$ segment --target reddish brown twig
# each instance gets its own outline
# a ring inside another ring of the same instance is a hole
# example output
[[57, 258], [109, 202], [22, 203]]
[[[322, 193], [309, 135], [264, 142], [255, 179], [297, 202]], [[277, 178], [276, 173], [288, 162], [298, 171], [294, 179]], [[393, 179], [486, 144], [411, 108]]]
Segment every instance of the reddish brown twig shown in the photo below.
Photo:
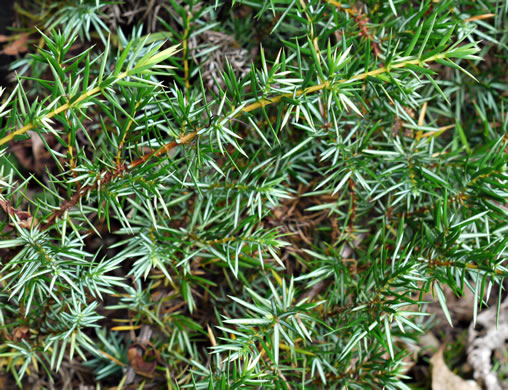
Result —
[[349, 14], [358, 25], [359, 27], [361, 36], [369, 40], [372, 49], [375, 55], [379, 58], [381, 54], [381, 51], [378, 44], [375, 41], [373, 35], [369, 32], [368, 27], [368, 19], [366, 15], [361, 12], [358, 8], [352, 7], [345, 5], [338, 1], [332, 0], [324, 0], [328, 3], [340, 9]]
[[119, 166], [112, 172], [108, 172], [105, 174], [99, 174], [96, 182], [95, 183], [82, 188], [75, 192], [69, 200], [64, 201], [60, 207], [52, 212], [41, 227], [41, 230], [46, 230], [51, 227], [55, 220], [64, 215], [68, 210], [77, 205], [82, 198], [87, 194], [92, 191], [105, 186], [128, 171], [144, 163], [153, 157], [158, 157], [169, 152], [177, 146], [190, 143], [197, 135], [197, 130], [182, 137], [177, 141], [170, 142], [159, 149], [148, 153], [142, 157], [129, 164], [124, 163]]

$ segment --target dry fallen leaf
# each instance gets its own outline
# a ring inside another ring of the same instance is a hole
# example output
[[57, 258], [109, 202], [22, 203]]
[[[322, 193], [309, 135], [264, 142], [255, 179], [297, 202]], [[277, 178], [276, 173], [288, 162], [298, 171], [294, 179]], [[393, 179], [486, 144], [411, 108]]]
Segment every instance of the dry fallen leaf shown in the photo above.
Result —
[[431, 359], [432, 369], [432, 390], [481, 390], [481, 388], [474, 380], [465, 380], [452, 372], [447, 366], [443, 358], [444, 344], [434, 355]]
[[27, 33], [21, 33], [18, 38], [11, 43], [5, 46], [4, 47], [2, 51], [0, 51], [0, 53], [2, 53], [8, 55], [16, 55], [27, 51], [28, 49], [27, 45], [28, 35]]
[[[493, 360], [502, 361], [508, 344], [508, 296], [498, 309], [497, 305], [493, 305], [488, 309], [481, 312], [477, 317], [476, 325], [472, 322], [469, 328], [469, 334], [468, 361], [474, 369], [474, 378], [484, 385], [487, 390], [504, 390], [508, 389], [508, 382], [501, 383], [498, 373], [493, 368]], [[494, 359], [498, 356], [501, 358]]]
[[145, 361], [146, 358], [151, 358], [153, 354], [147, 353], [146, 348], [140, 344], [136, 343], [129, 346], [127, 355], [129, 362], [134, 369], [136, 373], [143, 375], [149, 376], [153, 374], [156, 368], [157, 364], [156, 360]]
[[[0, 207], [6, 214], [11, 215], [15, 215], [18, 219], [17, 224], [22, 228], [28, 229], [38, 224], [38, 220], [31, 215], [29, 211], [20, 211], [15, 208], [7, 201], [0, 199]], [[10, 226], [14, 226], [11, 223]]]
[[30, 329], [27, 325], [26, 327], [25, 325], [14, 328], [12, 332], [12, 337], [15, 342], [19, 342], [24, 339], [24, 340], [28, 340], [30, 336]]

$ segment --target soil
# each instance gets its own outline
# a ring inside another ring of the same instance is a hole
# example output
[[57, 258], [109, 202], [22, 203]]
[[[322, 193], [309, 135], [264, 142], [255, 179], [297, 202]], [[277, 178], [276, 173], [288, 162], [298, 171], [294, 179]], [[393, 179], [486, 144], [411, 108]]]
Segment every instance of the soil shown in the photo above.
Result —
[[[14, 13], [13, 8], [14, 0], [0, 0], [0, 34], [5, 35], [10, 34], [8, 29], [12, 22]], [[2, 53], [0, 56], [0, 86], [6, 86], [7, 82], [6, 77], [8, 73], [8, 68], [9, 64], [12, 60], [12, 57]]]

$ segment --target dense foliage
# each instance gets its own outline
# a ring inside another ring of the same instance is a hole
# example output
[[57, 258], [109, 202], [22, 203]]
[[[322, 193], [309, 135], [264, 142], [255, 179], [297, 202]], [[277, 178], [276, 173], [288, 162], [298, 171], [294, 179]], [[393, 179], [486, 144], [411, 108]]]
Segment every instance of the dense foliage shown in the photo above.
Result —
[[44, 375], [61, 385], [61, 374], [71, 364], [83, 364], [88, 382], [168, 388], [405, 388], [407, 350], [431, 324], [425, 304], [432, 295], [449, 319], [445, 287], [459, 295], [469, 288], [475, 293], [475, 313], [494, 291], [500, 290], [507, 272], [507, 139], [505, 66], [507, 57], [506, 1], [422, 1], [400, 0], [340, 3], [332, 0], [252, 0], [225, 2], [184, 0], [152, 1], [130, 24], [115, 17], [119, 4], [96, 0], [18, 3], [18, 16], [29, 38], [28, 53], [15, 62], [16, 84], [4, 92], [0, 110], [1, 186], [0, 358], [3, 366], [21, 385], [28, 375]]

